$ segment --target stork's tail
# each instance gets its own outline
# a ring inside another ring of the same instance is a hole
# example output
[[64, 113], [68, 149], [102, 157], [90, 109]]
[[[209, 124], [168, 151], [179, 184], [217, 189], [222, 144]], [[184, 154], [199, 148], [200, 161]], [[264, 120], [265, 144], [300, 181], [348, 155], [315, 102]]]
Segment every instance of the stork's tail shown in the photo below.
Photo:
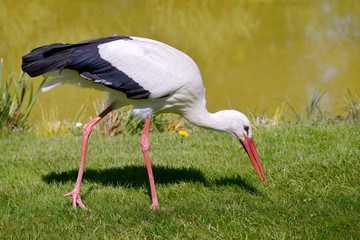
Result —
[[[22, 67], [23, 71], [27, 73], [32, 77], [38, 76], [53, 70], [56, 69], [60, 69], [60, 71], [65, 68], [75, 69], [76, 70], [81, 71], [83, 66], [83, 61], [87, 58], [91, 57], [91, 51], [99, 44], [117, 40], [122, 39], [131, 39], [125, 36], [119, 36], [115, 35], [110, 37], [105, 38], [101, 38], [84, 41], [76, 44], [58, 43], [53, 44], [40, 47], [33, 50], [22, 58]], [[73, 55], [77, 55], [75, 59], [71, 59]]]
[[56, 43], [54, 44], [48, 45], [37, 48], [33, 50], [29, 53], [22, 57], [22, 70], [27, 73], [32, 77], [38, 76], [57, 68], [61, 69], [65, 67], [71, 54], [71, 50], [74, 44], [68, 44]]

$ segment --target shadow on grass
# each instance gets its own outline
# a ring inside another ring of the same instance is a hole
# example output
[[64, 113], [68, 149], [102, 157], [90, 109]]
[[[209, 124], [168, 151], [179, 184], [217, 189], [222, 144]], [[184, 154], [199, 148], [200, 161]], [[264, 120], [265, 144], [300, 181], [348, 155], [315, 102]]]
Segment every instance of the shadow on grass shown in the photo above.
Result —
[[[176, 168], [160, 166], [152, 166], [154, 176], [155, 184], [174, 184], [182, 182], [198, 182], [208, 187], [212, 186], [223, 185], [221, 186], [235, 185], [254, 195], [260, 195], [258, 190], [244, 180], [239, 176], [232, 178], [223, 178], [210, 183], [204, 176], [204, 175], [200, 170], [192, 168]], [[148, 178], [146, 166], [125, 166], [120, 168], [98, 169], [84, 169], [83, 180], [91, 182], [95, 182], [104, 185], [131, 187], [140, 187], [148, 184]], [[60, 173], [52, 172], [41, 177], [46, 183], [76, 181], [78, 170], [72, 170]]]
[[254, 195], [262, 195], [264, 194], [255, 188], [255, 187], [248, 183], [239, 176], [235, 176], [237, 177], [228, 178], [230, 177], [223, 178], [219, 178], [221, 179], [215, 181], [215, 185], [222, 185], [226, 186], [235, 185], [245, 190]]

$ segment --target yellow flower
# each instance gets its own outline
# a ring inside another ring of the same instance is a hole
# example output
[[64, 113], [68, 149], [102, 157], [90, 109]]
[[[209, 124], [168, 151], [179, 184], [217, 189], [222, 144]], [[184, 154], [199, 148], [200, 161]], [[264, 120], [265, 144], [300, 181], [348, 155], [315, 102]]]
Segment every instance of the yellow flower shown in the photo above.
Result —
[[183, 136], [188, 136], [189, 135], [185, 130], [181, 130], [177, 132], [179, 133], [179, 134]]

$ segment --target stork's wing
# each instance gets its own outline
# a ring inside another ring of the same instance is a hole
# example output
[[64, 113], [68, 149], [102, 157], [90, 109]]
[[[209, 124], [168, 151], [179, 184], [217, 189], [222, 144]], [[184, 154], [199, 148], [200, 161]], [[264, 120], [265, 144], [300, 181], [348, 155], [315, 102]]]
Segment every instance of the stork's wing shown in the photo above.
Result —
[[[22, 66], [23, 70], [33, 77], [47, 73], [55, 69], [60, 69], [60, 74], [63, 69], [76, 70], [82, 78], [93, 81], [95, 83], [102, 84], [110, 88], [118, 90], [126, 94], [128, 98], [135, 99], [158, 98], [170, 95], [182, 86], [186, 77], [187, 72], [197, 67], [190, 57], [183, 53], [165, 44], [152, 40], [134, 37], [116, 36], [90, 40], [81, 42], [77, 44], [69, 44], [57, 43], [37, 48], [23, 57], [23, 62]], [[57, 86], [52, 83], [51, 86]]]

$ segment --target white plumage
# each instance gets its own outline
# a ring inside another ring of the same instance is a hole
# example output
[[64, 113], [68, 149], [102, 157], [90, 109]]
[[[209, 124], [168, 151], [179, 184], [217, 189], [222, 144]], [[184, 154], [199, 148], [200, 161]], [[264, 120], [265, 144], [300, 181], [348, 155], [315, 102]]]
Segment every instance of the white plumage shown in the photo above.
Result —
[[84, 126], [84, 135], [82, 155], [78, 178], [74, 191], [70, 192], [64, 196], [72, 195], [74, 208], [77, 204], [85, 209], [79, 194], [86, 153], [87, 141], [93, 126], [112, 110], [127, 105], [133, 105], [133, 113], [146, 119], [145, 129], [141, 143], [147, 166], [152, 194], [153, 208], [158, 208], [158, 204], [148, 151], [149, 147], [148, 137], [149, 127], [152, 115], [156, 113], [178, 113], [195, 125], [228, 133], [239, 140], [247, 152], [260, 179], [265, 183], [266, 179], [252, 137], [251, 125], [246, 115], [234, 110], [225, 110], [214, 113], [209, 113], [206, 108], [205, 91], [200, 72], [196, 64], [189, 56], [174, 48], [158, 41], [136, 37], [113, 36], [113, 37], [85, 41], [77, 44], [53, 44], [38, 48], [23, 57], [23, 69], [31, 76], [43, 75], [49, 79], [43, 86], [43, 91], [47, 91], [61, 84], [72, 84], [101, 91], [106, 91], [109, 95], [110, 105], [103, 113]]

